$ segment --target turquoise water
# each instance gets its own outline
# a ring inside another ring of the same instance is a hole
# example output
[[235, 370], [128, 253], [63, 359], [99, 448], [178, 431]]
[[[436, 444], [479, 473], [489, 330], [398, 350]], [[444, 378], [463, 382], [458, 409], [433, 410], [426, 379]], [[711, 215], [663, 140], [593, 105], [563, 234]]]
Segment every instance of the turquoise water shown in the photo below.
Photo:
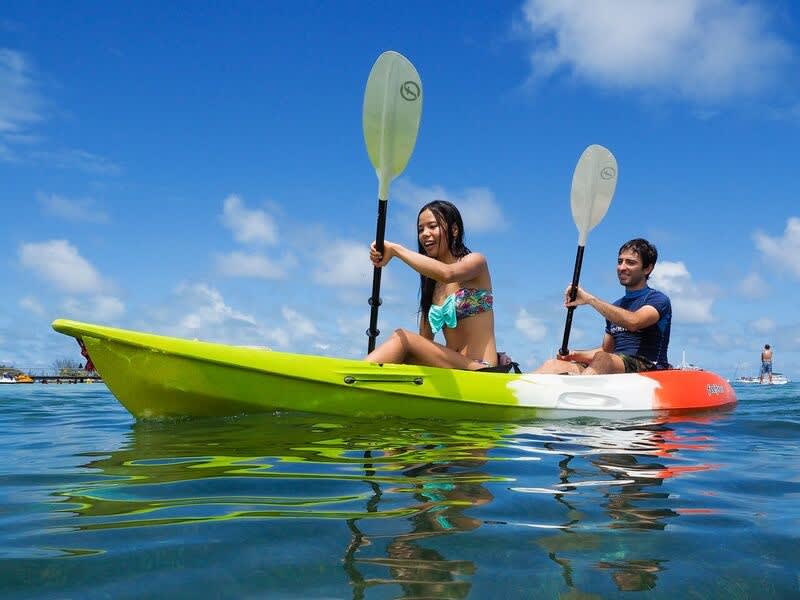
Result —
[[536, 421], [523, 425], [388, 420], [355, 421], [323, 416], [275, 415], [162, 423], [135, 423], [102, 384], [0, 386], [0, 598], [268, 597], [273, 598], [781, 598], [800, 597], [800, 385], [738, 387], [739, 405], [732, 411], [664, 419]]

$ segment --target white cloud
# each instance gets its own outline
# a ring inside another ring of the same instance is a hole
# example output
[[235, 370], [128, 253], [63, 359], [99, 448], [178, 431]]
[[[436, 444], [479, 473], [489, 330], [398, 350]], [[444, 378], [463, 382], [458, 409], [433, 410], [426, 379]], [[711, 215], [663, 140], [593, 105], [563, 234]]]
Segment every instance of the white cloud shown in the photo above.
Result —
[[33, 271], [46, 281], [53, 285], [59, 290], [70, 293], [99, 293], [109, 287], [103, 280], [97, 270], [84, 258], [80, 255], [77, 249], [65, 240], [52, 240], [39, 243], [25, 243], [20, 246], [19, 251], [20, 262], [22, 266]]
[[546, 78], [563, 69], [578, 78], [603, 87], [628, 89], [682, 96], [693, 101], [714, 102], [754, 93], [779, 80], [781, 68], [791, 60], [791, 47], [768, 29], [767, 13], [754, 1], [714, 0], [611, 0], [600, 3], [588, 3], [583, 0], [527, 0], [523, 7], [524, 19], [535, 40], [531, 60], [534, 78]]
[[256, 321], [253, 316], [236, 311], [227, 305], [219, 291], [204, 284], [181, 285], [177, 291], [192, 304], [195, 308], [180, 321], [180, 326], [184, 329], [190, 331], [200, 331], [211, 325], [216, 325], [230, 320], [243, 322], [249, 325], [256, 325]]
[[13, 152], [7, 145], [0, 142], [0, 160], [7, 162], [17, 162], [17, 157]]
[[42, 120], [42, 101], [31, 76], [32, 69], [25, 56], [21, 53], [0, 47], [0, 137], [21, 131], [28, 125]]
[[[570, 332], [570, 346], [575, 347], [575, 342], [580, 342], [586, 339], [586, 332], [582, 329], [575, 327], [573, 322]], [[597, 339], [595, 346], [600, 346], [604, 332], [602, 325], [599, 329], [593, 332], [593, 337]], [[561, 330], [564, 330], [564, 323], [560, 323]]]
[[314, 282], [322, 285], [338, 287], [360, 287], [366, 291], [370, 285], [373, 267], [369, 260], [369, 250], [367, 246], [361, 243], [345, 240], [335, 240], [325, 245], [324, 250], [320, 251], [317, 258], [318, 264], [312, 275]]
[[762, 298], [766, 296], [768, 291], [768, 286], [762, 277], [757, 272], [752, 272], [738, 283], [738, 289], [740, 294], [747, 298], [754, 299]]
[[106, 295], [98, 295], [85, 299], [69, 298], [65, 300], [62, 307], [65, 311], [68, 317], [75, 317], [81, 319], [90, 320], [94, 322], [112, 322], [120, 318], [125, 312], [125, 305], [121, 300], [115, 297]]
[[91, 199], [71, 199], [55, 194], [39, 194], [38, 199], [43, 211], [45, 214], [72, 221], [91, 223], [107, 223], [109, 220], [108, 214], [104, 211], [94, 207], [94, 201]]
[[318, 335], [317, 329], [312, 321], [302, 315], [297, 311], [288, 307], [282, 307], [282, 314], [293, 336], [300, 337], [312, 337]]
[[714, 299], [710, 291], [702, 289], [692, 281], [691, 275], [683, 262], [659, 261], [652, 274], [649, 284], [653, 287], [667, 294], [670, 298], [673, 310], [673, 320], [688, 323], [707, 323], [713, 320], [711, 312]]
[[236, 195], [230, 195], [224, 201], [222, 221], [225, 226], [232, 231], [236, 241], [246, 244], [275, 244], [278, 240], [278, 232], [277, 227], [272, 217], [262, 210], [249, 210], [243, 204], [241, 199]]
[[31, 296], [27, 296], [20, 299], [19, 304], [20, 307], [38, 316], [43, 316], [45, 312], [43, 307], [39, 301], [35, 298]]
[[776, 327], [775, 321], [769, 318], [764, 317], [753, 321], [749, 323], [750, 329], [755, 332], [761, 334], [767, 334], [775, 331]]
[[82, 170], [93, 174], [106, 175], [118, 174], [122, 169], [107, 159], [83, 150], [69, 148], [25, 149], [20, 153], [20, 147], [37, 145], [42, 142], [40, 136], [28, 131], [30, 127], [44, 120], [45, 101], [39, 91], [34, 70], [30, 62], [24, 54], [7, 48], [0, 48], [0, 161], [42, 164], [51, 167]]
[[536, 342], [544, 340], [548, 333], [547, 327], [542, 319], [533, 316], [528, 313], [526, 309], [522, 308], [519, 311], [515, 320], [515, 326], [522, 334], [530, 340]]
[[105, 157], [83, 150], [70, 148], [56, 148], [58, 149], [39, 150], [31, 151], [30, 156], [36, 162], [45, 164], [50, 167], [73, 170], [77, 170], [96, 175], [119, 175], [122, 171], [121, 167]]
[[758, 249], [762, 254], [764, 259], [771, 264], [779, 265], [787, 269], [796, 277], [800, 278], [800, 218], [790, 217], [787, 222], [783, 237], [772, 237], [758, 230], [753, 236]]
[[181, 337], [196, 337], [228, 344], [262, 347], [266, 344], [285, 348], [289, 345], [290, 337], [286, 331], [280, 327], [267, 328], [261, 325], [253, 315], [239, 311], [228, 305], [219, 291], [203, 283], [181, 284], [176, 291], [178, 298], [178, 308], [183, 317], [177, 320], [177, 325], [168, 327], [169, 333]]
[[398, 202], [416, 211], [429, 202], [437, 199], [451, 201], [458, 209], [462, 216], [467, 237], [472, 233], [478, 233], [502, 230], [508, 226], [501, 207], [498, 203], [492, 191], [487, 188], [468, 188], [459, 193], [450, 192], [441, 186], [422, 187], [415, 184], [408, 178], [403, 178], [396, 183], [394, 195]]
[[460, 195], [452, 197], [451, 201], [458, 207], [463, 219], [466, 232], [477, 232], [475, 233], [503, 230], [507, 228], [507, 224], [501, 208], [495, 199], [493, 192], [485, 188], [469, 188]]
[[296, 261], [291, 257], [285, 257], [282, 264], [278, 263], [265, 256], [258, 254], [249, 254], [241, 252], [232, 252], [225, 255], [217, 255], [216, 260], [216, 268], [222, 274], [229, 277], [243, 277], [267, 279], [285, 279], [287, 269], [295, 265]]

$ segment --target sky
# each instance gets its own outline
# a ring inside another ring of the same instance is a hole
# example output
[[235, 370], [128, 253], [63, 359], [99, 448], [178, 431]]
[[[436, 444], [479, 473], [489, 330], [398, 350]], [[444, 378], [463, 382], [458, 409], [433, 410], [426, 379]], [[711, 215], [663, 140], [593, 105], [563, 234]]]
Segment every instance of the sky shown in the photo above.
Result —
[[[60, 359], [80, 360], [77, 344], [49, 327], [57, 317], [157, 333], [306, 354], [359, 357], [366, 353], [372, 271], [367, 248], [375, 236], [378, 182], [364, 146], [361, 117], [364, 89], [372, 64], [384, 50], [398, 50], [414, 64], [423, 82], [423, 108], [419, 136], [407, 168], [390, 186], [386, 238], [415, 248], [418, 207], [435, 198], [451, 200], [463, 211], [467, 246], [486, 255], [492, 273], [498, 346], [528, 369], [556, 353], [564, 330], [563, 292], [572, 277], [578, 234], [570, 212], [570, 182], [576, 162], [588, 144], [605, 145], [618, 159], [619, 181], [609, 211], [587, 239], [580, 285], [608, 302], [623, 295], [614, 270], [620, 244], [644, 236], [660, 250], [650, 285], [667, 293], [674, 304], [670, 362], [689, 361], [727, 377], [757, 373], [763, 344], [775, 349], [775, 369], [800, 379], [800, 218], [797, 153], [800, 136], [800, 6], [790, 0], [528, 0], [484, 2], [83, 2], [71, 4], [6, 0], [0, 9], [0, 363], [30, 370], [47, 368]], [[418, 275], [396, 259], [383, 272], [379, 343], [396, 327], [417, 329]], [[570, 347], [598, 347], [605, 323], [590, 306], [575, 311]]]

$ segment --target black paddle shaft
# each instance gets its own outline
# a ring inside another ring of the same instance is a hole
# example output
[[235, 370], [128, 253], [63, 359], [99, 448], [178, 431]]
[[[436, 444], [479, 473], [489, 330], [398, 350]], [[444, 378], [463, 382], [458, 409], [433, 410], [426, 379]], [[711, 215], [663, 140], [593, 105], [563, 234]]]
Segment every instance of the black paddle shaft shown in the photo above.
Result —
[[[375, 347], [375, 341], [380, 332], [377, 328], [378, 312], [381, 303], [380, 294], [380, 289], [382, 268], [374, 267], [373, 274], [372, 294], [368, 301], [371, 308], [370, 313], [370, 323], [366, 333], [368, 337], [368, 353], [371, 353]], [[382, 254], [384, 250], [384, 242], [388, 201], [379, 199], [378, 202], [378, 213], [375, 242], [377, 250]]]
[[[570, 294], [570, 301], [574, 301], [577, 294], [577, 290], [584, 252], [584, 246], [579, 245], [577, 250]], [[564, 356], [568, 354], [568, 345], [573, 315], [575, 308], [574, 306], [568, 308], [561, 349], [559, 351], [559, 356]]]

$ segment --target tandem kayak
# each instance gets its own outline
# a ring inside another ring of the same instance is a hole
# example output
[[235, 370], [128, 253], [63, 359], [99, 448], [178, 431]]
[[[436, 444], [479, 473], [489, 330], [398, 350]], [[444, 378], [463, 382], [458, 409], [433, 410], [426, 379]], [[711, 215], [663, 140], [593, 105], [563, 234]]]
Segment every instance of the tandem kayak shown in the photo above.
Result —
[[727, 381], [708, 371], [667, 370], [647, 373], [582, 376], [489, 373], [407, 365], [378, 365], [359, 360], [296, 354], [182, 339], [58, 319], [51, 324], [56, 331], [76, 338], [84, 345], [99, 374], [120, 403], [136, 418], [223, 416], [280, 411], [294, 411], [362, 417], [393, 416], [412, 418], [450, 418], [501, 421], [631, 412], [710, 409], [734, 404], [737, 396]]

